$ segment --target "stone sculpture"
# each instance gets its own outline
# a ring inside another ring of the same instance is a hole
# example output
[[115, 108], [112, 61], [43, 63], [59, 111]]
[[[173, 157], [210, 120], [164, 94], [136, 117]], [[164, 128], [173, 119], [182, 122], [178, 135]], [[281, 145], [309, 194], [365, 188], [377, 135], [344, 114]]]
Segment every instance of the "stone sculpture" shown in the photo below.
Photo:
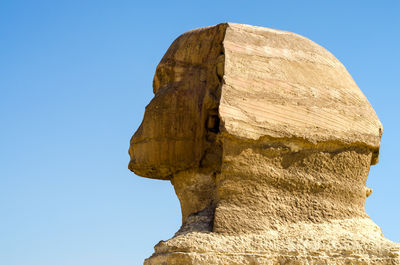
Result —
[[372, 191], [365, 186], [370, 166], [378, 162], [382, 126], [373, 109], [342, 64], [328, 51], [306, 38], [293, 33], [259, 27], [229, 23], [194, 30], [181, 35], [170, 47], [158, 66], [153, 81], [154, 98], [146, 108], [143, 122], [131, 140], [129, 152], [131, 159], [128, 168], [140, 176], [171, 181], [181, 204], [182, 212], [182, 226], [172, 239], [158, 243], [152, 256], [145, 261], [145, 265], [166, 264], [394, 264], [400, 264], [400, 245], [384, 238], [379, 227], [370, 220], [364, 209], [365, 199]]

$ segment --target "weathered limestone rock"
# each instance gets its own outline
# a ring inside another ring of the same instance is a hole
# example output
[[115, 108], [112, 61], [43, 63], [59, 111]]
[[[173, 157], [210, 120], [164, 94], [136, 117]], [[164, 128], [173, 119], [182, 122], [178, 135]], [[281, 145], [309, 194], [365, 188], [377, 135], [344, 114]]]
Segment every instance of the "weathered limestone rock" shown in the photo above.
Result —
[[377, 164], [382, 127], [374, 111], [343, 65], [325, 49], [304, 37], [292, 33], [264, 28], [230, 23], [225, 23], [187, 32], [174, 41], [157, 68], [153, 84], [155, 96], [147, 107], [142, 124], [131, 139], [129, 168], [142, 177], [170, 180], [181, 203], [182, 211], [182, 226], [172, 239], [158, 243], [152, 256], [145, 261], [146, 265], [165, 264], [400, 264], [400, 245], [384, 238], [379, 227], [370, 220], [364, 209], [365, 199], [373, 191], [365, 186], [370, 165]]

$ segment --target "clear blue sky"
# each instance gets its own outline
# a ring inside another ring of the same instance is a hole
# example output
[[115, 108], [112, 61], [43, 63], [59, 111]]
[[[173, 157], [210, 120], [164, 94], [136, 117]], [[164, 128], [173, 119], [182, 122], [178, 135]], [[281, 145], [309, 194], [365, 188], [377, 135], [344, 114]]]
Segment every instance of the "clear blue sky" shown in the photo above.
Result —
[[170, 238], [179, 228], [181, 217], [178, 201], [169, 182], [139, 178], [127, 170], [129, 139], [141, 122], [145, 107], [152, 97], [152, 79], [156, 66], [173, 40], [181, 34], [191, 29], [227, 21], [262, 26], [291, 31], [306, 36], [331, 51], [347, 68], [375, 109], [383, 124], [384, 130], [381, 146], [380, 163], [372, 168], [367, 183], [375, 192], [367, 199], [366, 208], [367, 212], [390, 240], [400, 242], [400, 184], [399, 171], [400, 91], [399, 86], [400, 66], [400, 1], [299, 1], [72, 1], [33, 1], [1, 0], [0, 5], [0, 223], [0, 265], [140, 265], [153, 251], [153, 246], [160, 240]]

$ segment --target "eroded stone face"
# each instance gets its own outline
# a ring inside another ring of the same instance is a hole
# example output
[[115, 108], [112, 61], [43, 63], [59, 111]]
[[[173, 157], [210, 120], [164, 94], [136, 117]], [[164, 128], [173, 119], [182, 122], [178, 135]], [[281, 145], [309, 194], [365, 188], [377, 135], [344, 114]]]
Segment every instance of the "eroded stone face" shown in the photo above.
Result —
[[215, 142], [219, 127], [218, 109], [220, 94], [220, 78], [217, 73], [220, 62], [220, 56], [223, 52], [222, 43], [226, 25], [189, 32], [179, 37], [168, 50], [158, 66], [154, 78], [153, 84], [154, 98], [146, 108], [143, 121], [139, 128], [132, 138], [129, 151], [131, 158], [129, 168], [137, 174], [145, 177], [163, 179], [171, 179], [176, 172], [204, 167], [213, 167], [215, 157], [207, 157], [210, 149], [215, 149]]
[[129, 168], [140, 176], [170, 180], [180, 201], [182, 210], [182, 226], [172, 239], [158, 243], [152, 256], [144, 264], [389, 264], [400, 264], [400, 245], [384, 238], [379, 228], [367, 216], [364, 209], [365, 199], [373, 191], [365, 186], [370, 166], [377, 163], [382, 127], [373, 109], [342, 64], [324, 48], [297, 34], [264, 28], [228, 23], [218, 25], [188, 32], [179, 37], [170, 47], [157, 68], [153, 84], [154, 98], [147, 107], [142, 124], [131, 140]]

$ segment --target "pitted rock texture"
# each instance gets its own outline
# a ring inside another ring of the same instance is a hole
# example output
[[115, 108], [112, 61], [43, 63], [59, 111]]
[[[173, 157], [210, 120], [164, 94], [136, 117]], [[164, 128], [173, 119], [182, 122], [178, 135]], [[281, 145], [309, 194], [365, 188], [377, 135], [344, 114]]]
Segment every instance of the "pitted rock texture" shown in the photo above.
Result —
[[232, 23], [225, 23], [187, 32], [174, 41], [157, 68], [153, 83], [154, 98], [146, 108], [143, 122], [132, 138], [129, 150], [131, 158], [128, 168], [142, 177], [170, 180], [181, 203], [183, 225], [174, 237], [155, 246], [155, 253], [145, 261], [145, 265], [166, 264], [378, 264], [400, 264], [400, 245], [384, 238], [379, 227], [365, 214], [364, 203], [373, 190], [365, 186], [370, 166], [377, 163], [382, 127], [373, 109], [342, 64], [325, 49], [304, 37], [289, 32]]

